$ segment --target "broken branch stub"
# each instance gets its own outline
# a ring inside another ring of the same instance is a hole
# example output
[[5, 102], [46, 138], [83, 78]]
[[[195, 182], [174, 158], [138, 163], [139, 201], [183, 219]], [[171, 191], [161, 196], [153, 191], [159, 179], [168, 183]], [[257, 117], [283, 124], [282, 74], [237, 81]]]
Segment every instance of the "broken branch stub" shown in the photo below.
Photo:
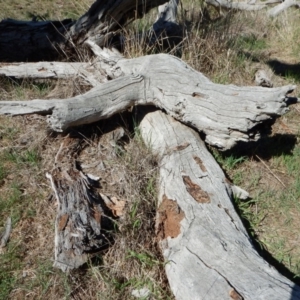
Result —
[[56, 131], [64, 131], [71, 127], [90, 123], [107, 118], [128, 108], [135, 105], [154, 105], [165, 110], [170, 115], [182, 122], [204, 133], [206, 142], [223, 150], [230, 149], [240, 141], [255, 141], [259, 139], [263, 126], [258, 126], [276, 118], [286, 112], [290, 103], [288, 93], [292, 92], [296, 86], [292, 85], [267, 89], [260, 87], [252, 87], [215, 84], [201, 73], [194, 70], [181, 60], [175, 57], [163, 54], [140, 57], [135, 59], [118, 59], [110, 67], [110, 74], [117, 74], [118, 78], [102, 84], [86, 93], [72, 98], [59, 100], [5, 101], [0, 101], [0, 114], [18, 115], [32, 113], [49, 114], [48, 121], [51, 128]]
[[160, 159], [159, 166], [159, 188], [157, 218], [157, 231], [159, 242], [166, 264], [166, 272], [172, 292], [178, 300], [195, 299], [237, 299], [254, 300], [263, 299], [267, 300], [300, 299], [300, 287], [295, 285], [262, 259], [255, 250], [245, 229], [231, 202], [232, 192], [223, 172], [207, 149], [205, 145], [196, 132], [158, 111], [145, 116], [140, 125], [141, 134], [145, 142]]

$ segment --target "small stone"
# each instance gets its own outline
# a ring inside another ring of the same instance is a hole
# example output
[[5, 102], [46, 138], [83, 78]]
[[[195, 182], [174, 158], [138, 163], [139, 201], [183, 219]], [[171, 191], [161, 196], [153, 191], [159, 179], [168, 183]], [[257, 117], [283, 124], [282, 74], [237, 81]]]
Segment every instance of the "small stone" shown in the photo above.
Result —
[[133, 294], [131, 295], [137, 298], [148, 299], [150, 297], [151, 293], [149, 289], [147, 288], [140, 288], [142, 289], [137, 289], [133, 290], [131, 294]]

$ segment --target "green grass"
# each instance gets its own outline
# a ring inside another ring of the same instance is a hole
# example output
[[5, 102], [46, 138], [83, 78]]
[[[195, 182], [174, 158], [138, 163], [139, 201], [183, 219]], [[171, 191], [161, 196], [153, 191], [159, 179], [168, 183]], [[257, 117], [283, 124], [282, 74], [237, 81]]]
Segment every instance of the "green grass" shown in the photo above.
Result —
[[2, 220], [6, 220], [5, 216], [11, 216], [13, 225], [15, 225], [21, 218], [23, 210], [22, 204], [23, 198], [22, 200], [22, 195], [21, 186], [18, 184], [14, 182], [15, 183], [12, 183], [9, 190], [6, 194], [2, 194], [0, 197], [0, 210], [1, 222]]
[[285, 76], [284, 76], [286, 80], [294, 84], [299, 84], [300, 80], [300, 74], [299, 70], [295, 71], [291, 70], [287, 70], [285, 73]]
[[20, 275], [22, 267], [22, 263], [21, 250], [17, 243], [13, 242], [10, 242], [5, 252], [0, 255], [0, 299], [3, 300], [8, 299], [11, 291], [12, 291], [16, 284]]
[[6, 158], [8, 162], [9, 161], [18, 165], [25, 165], [38, 166], [39, 163], [41, 159], [37, 151], [33, 150], [27, 150], [22, 153], [16, 152], [18, 151], [10, 150], [12, 151], [5, 152], [4, 154], [5, 160]]
[[259, 38], [256, 35], [252, 34], [248, 34], [250, 35], [240, 36], [235, 40], [233, 42], [233, 47], [238, 49], [239, 50], [244, 50], [253, 52], [265, 49], [267, 48], [267, 43], [265, 39]]

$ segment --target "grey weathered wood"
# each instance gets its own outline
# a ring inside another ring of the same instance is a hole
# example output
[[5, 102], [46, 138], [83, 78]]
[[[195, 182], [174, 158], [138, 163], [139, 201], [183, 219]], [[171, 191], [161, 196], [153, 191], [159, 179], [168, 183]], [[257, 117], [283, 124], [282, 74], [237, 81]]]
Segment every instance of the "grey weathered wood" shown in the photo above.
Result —
[[12, 222], [11, 217], [8, 217], [6, 221], [4, 230], [0, 234], [0, 254], [1, 252], [1, 248], [4, 248], [6, 246], [10, 236], [12, 229]]
[[264, 9], [270, 5], [280, 3], [268, 10], [267, 15], [271, 17], [275, 17], [276, 16], [288, 8], [292, 6], [299, 8], [300, 6], [300, 2], [296, 0], [286, 0], [282, 1], [276, 0], [262, 1], [256, 2], [256, 0], [252, 0], [245, 2], [235, 2], [227, 0], [205, 0], [206, 3], [214, 7], [218, 10], [221, 15], [223, 14], [223, 10], [228, 11], [228, 10], [251, 11], [255, 11]]
[[158, 15], [156, 21], [167, 22], [177, 22], [177, 9], [179, 2], [179, 0], [170, 0], [170, 1], [163, 4], [158, 7]]
[[291, 85], [275, 88], [266, 89], [261, 87], [240, 87], [232, 85], [215, 84], [202, 74], [194, 70], [181, 60], [175, 57], [163, 54], [159, 54], [132, 59], [119, 59], [111, 68], [111, 74], [124, 75], [116, 79], [103, 84], [84, 94], [68, 99], [60, 100], [0, 101], [0, 114], [6, 114], [15, 115], [33, 113], [49, 114], [48, 121], [51, 128], [56, 131], [63, 131], [73, 126], [91, 123], [109, 117], [134, 105], [154, 105], [165, 110], [169, 114], [178, 120], [195, 128], [204, 133], [206, 142], [222, 149], [230, 149], [239, 141], [259, 140], [261, 129], [258, 125], [284, 114], [288, 109], [288, 93], [292, 92], [295, 86]]
[[156, 228], [164, 258], [167, 263], [165, 268], [171, 289], [178, 300], [195, 299], [223, 299], [267, 300], [300, 299], [300, 288], [281, 275], [261, 258], [255, 250], [245, 229], [231, 202], [232, 192], [223, 172], [207, 149], [205, 145], [196, 132], [158, 111], [147, 115], [140, 124], [141, 135], [146, 143], [159, 158], [159, 193]]
[[300, 2], [295, 0], [284, 0], [283, 2], [269, 10], [268, 13], [269, 16], [274, 17], [276, 16], [282, 12], [290, 7], [293, 7], [300, 8]]
[[255, 83], [260, 86], [267, 87], [273, 87], [273, 84], [270, 78], [270, 77], [265, 70], [261, 69], [258, 69], [255, 74]]
[[89, 84], [93, 86], [96, 86], [100, 84], [100, 82], [106, 82], [107, 80], [106, 76], [103, 75], [99, 69], [95, 68], [95, 65], [91, 63], [72, 62], [68, 63], [62, 62], [38, 62], [36, 63], [26, 63], [4, 64], [0, 64], [0, 76], [4, 76], [16, 78], [39, 79], [64, 79], [71, 78], [80, 77]]
[[106, 233], [110, 224], [105, 212], [106, 207], [95, 187], [96, 183], [95, 178], [91, 178], [78, 169], [75, 161], [77, 142], [67, 138], [62, 144], [55, 158], [54, 168], [46, 175], [49, 180], [57, 202], [57, 214], [55, 224], [55, 253], [54, 266], [65, 272], [77, 268], [87, 262], [89, 253], [96, 251], [106, 246], [109, 242]]
[[249, 198], [249, 193], [240, 187], [235, 185], [231, 185], [231, 189], [234, 197], [236, 197], [238, 199], [245, 200]]
[[213, 6], [214, 7], [219, 10], [225, 9], [226, 10], [238, 10], [253, 11], [260, 10], [266, 7], [267, 6], [263, 3], [257, 4], [258, 3], [253, 4], [249, 4], [249, 2], [236, 2], [225, 0], [205, 0], [206, 3]]

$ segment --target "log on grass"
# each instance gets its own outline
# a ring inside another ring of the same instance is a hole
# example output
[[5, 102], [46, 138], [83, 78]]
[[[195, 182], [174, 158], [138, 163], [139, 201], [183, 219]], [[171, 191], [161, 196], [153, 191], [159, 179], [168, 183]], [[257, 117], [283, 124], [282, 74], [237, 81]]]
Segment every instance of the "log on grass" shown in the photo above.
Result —
[[299, 8], [300, 6], [300, 2], [296, 0], [283, 0], [285, 1], [276, 0], [260, 1], [252, 0], [245, 2], [232, 1], [224, 0], [205, 0], [205, 3], [212, 6], [217, 9], [220, 15], [225, 15], [224, 11], [256, 11], [261, 10], [271, 5], [278, 4], [267, 11], [267, 15], [271, 17], [276, 17], [276, 16], [290, 7], [294, 7]]
[[239, 141], [257, 141], [261, 135], [261, 131], [279, 116], [285, 113], [288, 109], [288, 105], [298, 100], [293, 98], [289, 98], [287, 94], [294, 90], [295, 86], [291, 85], [275, 88], [266, 89], [262, 87], [241, 87], [233, 85], [227, 85], [215, 84], [202, 74], [194, 70], [181, 60], [175, 57], [164, 54], [158, 54], [132, 59], [119, 59], [111, 67], [111, 74], [116, 73], [119, 77], [94, 88], [85, 94], [66, 99], [19, 101], [0, 101], [0, 114], [18, 115], [32, 113], [48, 114], [48, 123], [53, 130], [61, 132], [71, 127], [90, 123], [107, 118], [134, 105], [153, 105], [164, 110], [176, 119], [204, 133], [206, 142], [223, 150], [230, 149]]
[[268, 11], [268, 15], [272, 17], [275, 17], [290, 7], [295, 7], [299, 9], [300, 7], [300, 1], [294, 0], [287, 0], [283, 1], [278, 5], [272, 8]]
[[267, 300], [300, 299], [300, 287], [295, 285], [262, 259], [255, 250], [247, 233], [231, 202], [232, 192], [223, 172], [207, 149], [204, 143], [196, 132], [159, 111], [146, 115], [140, 125], [141, 134], [145, 142], [159, 158], [159, 190], [156, 228], [161, 248], [166, 264], [166, 272], [171, 289], [178, 300], [195, 299], [235, 299], [256, 300], [263, 299]]

